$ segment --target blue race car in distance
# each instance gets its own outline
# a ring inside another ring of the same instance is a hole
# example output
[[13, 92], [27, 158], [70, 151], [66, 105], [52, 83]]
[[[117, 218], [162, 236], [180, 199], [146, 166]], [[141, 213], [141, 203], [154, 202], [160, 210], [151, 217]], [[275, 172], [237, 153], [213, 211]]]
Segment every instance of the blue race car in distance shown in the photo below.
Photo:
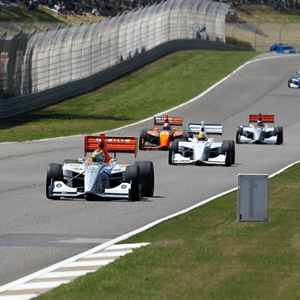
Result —
[[277, 44], [273, 44], [270, 48], [269, 52], [275, 52], [281, 54], [285, 54], [298, 53], [298, 50], [293, 47], [292, 45], [281, 43]]

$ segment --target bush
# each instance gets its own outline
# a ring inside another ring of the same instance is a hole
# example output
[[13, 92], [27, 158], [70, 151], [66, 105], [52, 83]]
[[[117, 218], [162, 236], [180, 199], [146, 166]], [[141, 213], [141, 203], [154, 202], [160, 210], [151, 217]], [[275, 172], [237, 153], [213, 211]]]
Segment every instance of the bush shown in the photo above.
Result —
[[226, 37], [226, 43], [228, 44], [232, 44], [237, 46], [241, 46], [244, 47], [249, 48], [249, 50], [255, 51], [255, 50], [250, 42], [245, 41], [236, 39], [237, 38], [231, 37]]

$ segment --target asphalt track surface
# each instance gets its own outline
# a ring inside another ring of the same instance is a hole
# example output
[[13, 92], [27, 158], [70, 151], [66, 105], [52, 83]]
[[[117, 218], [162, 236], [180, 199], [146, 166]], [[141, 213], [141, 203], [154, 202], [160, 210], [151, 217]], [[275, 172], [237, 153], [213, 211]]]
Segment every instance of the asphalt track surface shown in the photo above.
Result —
[[[287, 88], [287, 80], [299, 67], [300, 55], [277, 56], [274, 58], [248, 63], [233, 74], [195, 100], [186, 105], [175, 108], [168, 114], [184, 117], [184, 124], [190, 122], [223, 123], [223, 133], [222, 140], [228, 139], [235, 140], [236, 126], [248, 124], [248, 114], [261, 112], [275, 115], [275, 125], [282, 125], [284, 129], [284, 140], [282, 145], [236, 145], [236, 164], [230, 167], [216, 166], [169, 166], [167, 161], [168, 151], [139, 151], [137, 158], [130, 154], [117, 155], [119, 162], [131, 163], [137, 160], [153, 160], [155, 171], [155, 192], [153, 198], [145, 198], [138, 202], [129, 202], [125, 200], [111, 200], [87, 202], [83, 199], [49, 200], [45, 198], [45, 182], [47, 165], [51, 162], [62, 163], [63, 159], [83, 157], [83, 136], [79, 136], [22, 143], [0, 143], [0, 159], [1, 165], [0, 184], [0, 286], [35, 272], [164, 217], [177, 212], [215, 195], [236, 187], [238, 174], [244, 173], [259, 174], [272, 174], [291, 163], [299, 160], [300, 138], [300, 90]], [[108, 133], [106, 135], [127, 136], [139, 136], [141, 129], [153, 127], [153, 119]]]

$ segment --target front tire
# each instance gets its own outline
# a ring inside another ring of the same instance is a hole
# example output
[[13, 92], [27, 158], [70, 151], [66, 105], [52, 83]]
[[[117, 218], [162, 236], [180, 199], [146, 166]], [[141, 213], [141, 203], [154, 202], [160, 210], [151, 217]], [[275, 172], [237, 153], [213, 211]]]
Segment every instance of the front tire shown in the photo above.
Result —
[[55, 197], [50, 195], [49, 190], [54, 181], [61, 181], [62, 179], [62, 164], [50, 163], [47, 168], [46, 185], [46, 197], [49, 199], [58, 199], [61, 197]]
[[222, 145], [222, 154], [226, 155], [225, 156], [225, 166], [231, 166], [233, 158], [232, 157], [232, 147], [231, 143], [228, 142], [230, 141], [224, 141]]
[[228, 142], [230, 145], [230, 153], [231, 151], [230, 155], [231, 159], [231, 164], [235, 164], [235, 144], [233, 140], [229, 140], [224, 142]]
[[277, 136], [276, 144], [279, 145], [283, 143], [283, 127], [281, 126], [277, 126], [276, 128], [275, 126], [274, 132]]
[[238, 144], [242, 143], [240, 141], [240, 138], [243, 133], [243, 127], [241, 126], [239, 126], [236, 131], [236, 143]]
[[169, 150], [168, 161], [169, 165], [175, 165], [175, 163], [173, 161], [173, 156], [175, 153], [179, 153], [178, 141], [175, 141], [171, 143]]
[[143, 197], [152, 197], [154, 193], [154, 169], [153, 162], [149, 161], [142, 161], [140, 162], [136, 162], [135, 165], [138, 165], [140, 172], [140, 176], [142, 188], [141, 195]]
[[140, 173], [139, 166], [137, 165], [131, 165], [126, 167], [125, 176], [127, 182], [131, 183], [131, 186], [129, 198], [128, 200], [131, 201], [139, 201], [141, 197], [141, 191], [140, 184], [141, 180], [140, 177]]

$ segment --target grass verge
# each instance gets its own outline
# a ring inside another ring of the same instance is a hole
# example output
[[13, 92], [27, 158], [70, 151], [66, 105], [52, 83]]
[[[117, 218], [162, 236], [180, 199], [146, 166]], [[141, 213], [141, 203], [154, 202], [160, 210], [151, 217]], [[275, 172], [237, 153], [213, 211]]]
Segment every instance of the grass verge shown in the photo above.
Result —
[[79, 96], [42, 110], [1, 120], [0, 131], [0, 142], [23, 141], [79, 134], [85, 134], [105, 131], [132, 123], [171, 108], [187, 101], [196, 96], [223, 78], [245, 62], [258, 54], [254, 52], [226, 51], [198, 51], [177, 52], [167, 56], [143, 68], [92, 93]]
[[266, 300], [283, 299], [300, 299], [300, 224], [299, 220], [300, 210], [299, 202], [300, 188], [299, 180], [300, 174], [300, 165], [298, 164], [269, 180], [269, 221], [260, 223], [237, 223], [237, 191], [233, 192], [215, 200], [190, 212], [164, 222], [131, 238], [123, 243], [152, 242], [149, 246], [141, 248], [109, 265], [102, 268], [95, 272], [79, 278], [70, 284], [61, 286], [37, 298], [41, 300], [50, 299], [87, 300], [100, 299], [209, 299], [213, 300], [228, 299], [251, 299], [255, 300], [262, 299]]

